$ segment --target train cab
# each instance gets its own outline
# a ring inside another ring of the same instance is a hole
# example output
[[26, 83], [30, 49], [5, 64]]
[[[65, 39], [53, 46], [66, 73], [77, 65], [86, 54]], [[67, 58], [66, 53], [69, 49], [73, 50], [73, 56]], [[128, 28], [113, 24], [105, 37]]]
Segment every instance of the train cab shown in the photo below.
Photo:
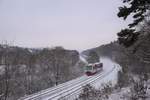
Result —
[[90, 76], [95, 74], [101, 71], [102, 71], [103, 67], [103, 63], [96, 63], [92, 64], [88, 64], [86, 67], [85, 65], [85, 74], [88, 76]]

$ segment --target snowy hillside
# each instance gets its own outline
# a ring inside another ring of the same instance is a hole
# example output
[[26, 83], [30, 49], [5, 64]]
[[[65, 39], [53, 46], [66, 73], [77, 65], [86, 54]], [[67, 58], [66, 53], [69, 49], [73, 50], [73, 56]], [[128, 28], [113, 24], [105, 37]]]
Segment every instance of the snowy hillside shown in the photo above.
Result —
[[75, 79], [59, 85], [45, 90], [39, 92], [25, 97], [18, 99], [21, 100], [40, 100], [38, 99], [43, 100], [55, 100], [62, 99], [73, 100], [78, 97], [79, 94], [81, 93], [82, 87], [86, 85], [86, 84], [90, 84], [95, 87], [98, 88], [100, 88], [101, 84], [111, 82], [114, 84], [116, 84], [117, 80], [117, 74], [120, 69], [120, 66], [114, 62], [107, 58], [102, 58], [101, 61], [103, 62], [104, 66], [104, 67], [103, 71], [97, 74], [92, 76], [88, 76], [84, 75], [80, 77]]

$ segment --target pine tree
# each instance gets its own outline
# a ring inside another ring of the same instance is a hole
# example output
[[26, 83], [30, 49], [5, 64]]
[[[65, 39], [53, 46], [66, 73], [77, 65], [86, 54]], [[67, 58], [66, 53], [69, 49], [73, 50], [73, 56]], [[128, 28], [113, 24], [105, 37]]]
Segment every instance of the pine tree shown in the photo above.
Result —
[[[129, 15], [134, 15], [132, 16], [133, 18], [133, 22], [128, 25], [129, 27], [129, 30], [128, 28], [120, 31], [117, 35], [118, 35], [118, 39], [120, 44], [122, 44], [126, 47], [129, 47], [134, 44], [136, 40], [139, 40], [137, 39], [142, 37], [139, 37], [139, 34], [143, 34], [145, 32], [135, 32], [135, 30], [131, 29], [130, 28], [132, 28], [138, 25], [139, 23], [144, 21], [146, 20], [150, 21], [149, 20], [150, 13], [149, 15], [150, 9], [150, 0], [123, 0], [123, 4], [124, 3], [126, 4], [122, 7], [119, 7], [118, 17], [122, 17], [125, 21], [126, 19]], [[145, 24], [144, 22], [143, 24]]]
[[136, 26], [136, 25], [144, 20], [148, 13], [147, 13], [150, 9], [150, 0], [123, 0], [123, 3], [127, 3], [129, 6], [124, 5], [123, 7], [119, 7], [118, 17], [123, 17], [124, 20], [130, 15], [132, 14], [133, 15], [133, 19], [134, 19], [133, 23], [129, 24], [129, 26], [130, 28]]

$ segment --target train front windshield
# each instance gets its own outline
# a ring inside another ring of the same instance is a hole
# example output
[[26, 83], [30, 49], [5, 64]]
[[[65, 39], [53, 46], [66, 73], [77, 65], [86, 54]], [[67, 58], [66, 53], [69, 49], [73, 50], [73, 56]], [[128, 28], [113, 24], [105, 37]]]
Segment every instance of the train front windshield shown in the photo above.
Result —
[[85, 70], [92, 70], [92, 66], [87, 66], [86, 65]]

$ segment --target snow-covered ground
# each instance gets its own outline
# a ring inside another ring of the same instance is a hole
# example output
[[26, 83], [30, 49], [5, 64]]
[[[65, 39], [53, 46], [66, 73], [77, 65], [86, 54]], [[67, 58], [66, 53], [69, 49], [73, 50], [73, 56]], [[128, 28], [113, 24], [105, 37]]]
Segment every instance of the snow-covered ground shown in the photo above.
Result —
[[[129, 100], [129, 96], [131, 95], [131, 90], [130, 92], [131, 84], [130, 86], [122, 88], [121, 90], [117, 92], [113, 92], [110, 96], [109, 94], [109, 99], [107, 100]], [[148, 80], [147, 85], [148, 83], [147, 87], [148, 85], [146, 96], [148, 97], [144, 100], [150, 100], [150, 80]], [[139, 99], [137, 100], [141, 100], [143, 99]]]
[[79, 57], [80, 59], [80, 60], [87, 64], [88, 64], [88, 63], [85, 58], [86, 56], [82, 54], [81, 53]]
[[112, 84], [115, 84], [117, 81], [117, 73], [119, 69], [120, 71], [120, 66], [114, 62], [107, 58], [103, 58], [102, 57], [101, 62], [103, 62], [104, 67], [103, 71], [97, 74], [92, 76], [88, 76], [84, 75], [78, 78], [67, 82], [51, 88], [47, 89], [31, 95], [21, 98], [19, 99], [22, 100], [53, 100], [64, 99], [64, 98], [68, 100], [72, 100], [78, 97], [79, 94], [81, 93], [82, 87], [86, 85], [86, 84], [90, 84], [97, 88], [100, 88], [101, 84], [107, 83], [108, 82], [112, 82]]
[[118, 74], [117, 76], [119, 70], [121, 70], [121, 69], [120, 65], [112, 61], [111, 59], [107, 58], [103, 58], [99, 60], [102, 62], [103, 62], [104, 66], [103, 70], [106, 72], [108, 71], [112, 71], [106, 75], [104, 75], [106, 76], [101, 79], [97, 81], [93, 84], [94, 87], [98, 89], [99, 88], [100, 88], [102, 84], [109, 83], [109, 82], [114, 86], [117, 82], [117, 78]]
[[125, 94], [128, 93], [129, 93], [130, 88], [128, 87], [124, 88], [122, 88], [121, 91], [113, 93], [110, 95], [108, 100], [126, 100], [124, 97]]

